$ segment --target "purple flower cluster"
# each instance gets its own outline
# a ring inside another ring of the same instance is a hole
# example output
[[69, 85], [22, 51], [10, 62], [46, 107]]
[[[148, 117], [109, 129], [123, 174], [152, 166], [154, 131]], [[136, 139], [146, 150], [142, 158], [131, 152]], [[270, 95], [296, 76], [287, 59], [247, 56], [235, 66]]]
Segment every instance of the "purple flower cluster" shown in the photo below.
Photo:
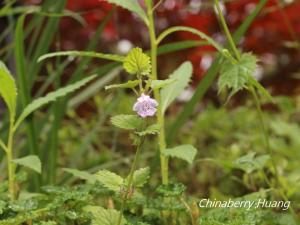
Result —
[[143, 94], [136, 100], [138, 101], [134, 104], [133, 109], [137, 114], [143, 118], [150, 116], [154, 116], [157, 110], [157, 108], [158, 104], [156, 100], [151, 98], [150, 96]]

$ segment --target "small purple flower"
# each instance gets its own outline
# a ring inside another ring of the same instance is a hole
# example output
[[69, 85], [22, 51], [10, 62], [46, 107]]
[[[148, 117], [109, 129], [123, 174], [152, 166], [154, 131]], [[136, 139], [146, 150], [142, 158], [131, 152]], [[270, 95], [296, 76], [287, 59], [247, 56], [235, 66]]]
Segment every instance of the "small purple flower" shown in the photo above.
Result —
[[149, 96], [144, 94], [143, 94], [136, 100], [138, 101], [134, 104], [133, 109], [137, 114], [143, 118], [147, 117], [148, 116], [154, 116], [157, 110], [156, 108], [158, 105], [157, 101]]

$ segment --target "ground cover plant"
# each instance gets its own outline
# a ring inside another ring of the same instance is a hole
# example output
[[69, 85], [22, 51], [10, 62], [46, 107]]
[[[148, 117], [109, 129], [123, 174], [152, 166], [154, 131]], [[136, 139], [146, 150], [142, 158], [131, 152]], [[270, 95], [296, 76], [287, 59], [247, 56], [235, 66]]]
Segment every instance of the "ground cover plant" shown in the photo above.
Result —
[[[260, 58], [252, 52], [238, 47], [250, 26], [268, 2], [264, 0], [258, 1], [236, 30], [230, 31], [224, 12], [224, 3], [217, 0], [210, 2], [223, 34], [223, 42], [191, 26], [168, 26], [158, 32], [157, 14], [160, 7], [167, 6], [166, 1], [106, 0], [110, 10], [103, 18], [84, 50], [77, 49], [61, 51], [57, 35], [60, 19], [67, 17], [85, 27], [84, 13], [80, 14], [65, 8], [66, 0], [55, 2], [48, 0], [37, 6], [19, 4], [15, 1], [6, 1], [1, 8], [0, 17], [6, 17], [7, 26], [1, 37], [2, 42], [13, 33], [13, 41], [3, 50], [0, 66], [0, 94], [2, 101], [0, 145], [1, 151], [0, 224], [52, 225], [56, 224], [133, 225], [191, 224], [212, 225], [223, 224], [250, 225], [288, 225], [299, 224], [299, 133], [299, 121], [300, 105], [299, 97], [274, 96], [256, 79]], [[119, 8], [134, 14], [148, 39], [149, 45], [146, 49], [134, 42], [126, 53], [120, 54], [113, 49], [108, 53], [96, 50], [97, 42]], [[185, 59], [167, 77], [160, 73], [160, 55], [179, 54], [184, 50], [204, 46], [213, 49], [215, 57], [206, 74], [195, 88], [192, 96], [180, 106], [176, 103], [188, 93], [194, 70], [193, 62]], [[171, 43], [164, 42], [177, 33], [192, 34], [195, 39]], [[294, 40], [288, 45], [299, 51], [298, 39], [284, 12], [283, 17]], [[219, 104], [203, 96], [210, 89], [218, 90], [214, 94]], [[80, 109], [90, 108], [94, 115], [79, 116]], [[249, 202], [248, 206], [223, 206], [231, 202]], [[208, 201], [215, 202], [216, 206], [205, 205]], [[283, 10], [283, 5], [279, 1], [277, 5]], [[234, 105], [237, 99], [242, 102]]]

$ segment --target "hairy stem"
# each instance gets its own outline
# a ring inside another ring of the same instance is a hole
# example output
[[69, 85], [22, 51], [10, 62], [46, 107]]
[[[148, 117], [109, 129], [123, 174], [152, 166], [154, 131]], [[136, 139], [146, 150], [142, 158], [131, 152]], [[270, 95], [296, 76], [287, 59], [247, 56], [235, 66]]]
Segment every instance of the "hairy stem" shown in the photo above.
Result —
[[10, 124], [8, 140], [7, 149], [7, 160], [8, 174], [9, 190], [10, 196], [12, 200], [15, 200], [16, 196], [15, 187], [15, 166], [13, 162], [12, 163], [13, 157], [13, 144], [14, 126], [14, 120], [12, 117], [10, 120]]
[[[165, 130], [165, 124], [164, 115], [160, 103], [158, 107], [157, 110], [157, 121], [160, 126], [160, 130], [158, 138], [159, 138], [159, 145], [160, 155], [161, 169], [162, 183], [164, 184], [168, 184], [168, 159], [167, 157], [163, 155], [163, 151], [166, 149]], [[154, 19], [152, 6], [153, 4], [151, 0], [147, 5], [147, 12], [149, 20], [149, 28], [148, 26], [150, 36], [151, 46], [151, 58], [152, 70], [151, 79], [153, 80], [157, 80], [157, 42], [156, 38], [155, 29]], [[159, 90], [154, 90], [154, 97], [159, 104], [161, 98]]]
[[144, 142], [144, 138], [143, 137], [141, 141], [140, 139], [140, 143], [138, 144], [134, 160], [131, 168], [130, 173], [128, 177], [128, 183], [126, 186], [126, 188], [122, 203], [120, 213], [118, 219], [117, 225], [121, 225], [123, 215], [126, 205], [128, 199], [132, 188], [133, 179], [134, 177], [134, 173], [136, 169], [137, 163], [139, 159], [142, 146], [143, 142]]

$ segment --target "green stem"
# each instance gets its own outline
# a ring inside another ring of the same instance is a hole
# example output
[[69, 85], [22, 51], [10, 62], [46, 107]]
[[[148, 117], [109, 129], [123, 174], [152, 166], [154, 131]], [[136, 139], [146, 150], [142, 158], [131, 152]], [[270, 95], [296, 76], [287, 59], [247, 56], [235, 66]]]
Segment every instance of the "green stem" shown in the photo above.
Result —
[[[157, 121], [160, 126], [160, 132], [158, 137], [159, 139], [160, 160], [161, 164], [161, 169], [162, 183], [164, 184], [168, 184], [168, 158], [163, 155], [163, 151], [166, 149], [165, 134], [165, 125], [164, 116], [162, 110], [161, 105], [158, 106], [157, 115]], [[153, 80], [157, 80], [157, 47], [155, 29], [152, 7], [148, 8], [149, 24], [149, 29], [151, 44], [151, 51], [152, 71], [152, 78]], [[154, 90], [154, 96], [157, 102], [162, 102], [160, 101], [161, 97], [158, 89]]]
[[273, 156], [271, 148], [269, 139], [269, 135], [265, 125], [265, 121], [264, 120], [262, 111], [260, 101], [254, 88], [252, 87], [250, 87], [250, 91], [253, 96], [255, 103], [256, 108], [258, 113], [258, 117], [260, 124], [261, 131], [264, 137], [265, 142], [267, 151], [271, 158], [272, 164], [274, 170], [276, 181], [279, 182], [279, 176], [275, 160]]
[[15, 166], [13, 162], [12, 163], [13, 157], [13, 146], [14, 124], [14, 120], [12, 117], [10, 120], [10, 124], [8, 140], [7, 149], [7, 158], [8, 176], [9, 188], [10, 198], [13, 200], [15, 200], [16, 196], [15, 187]]
[[219, 0], [215, 0], [215, 3], [219, 18], [222, 26], [224, 30], [224, 31], [229, 43], [237, 58], [238, 59], [240, 59], [240, 54], [237, 48], [230, 32], [227, 25], [221, 9], [220, 7]]
[[[273, 155], [273, 154], [270, 143], [268, 131], [267, 131], [263, 114], [261, 107], [260, 101], [254, 87], [251, 86], [249, 90], [253, 96], [258, 114], [260, 124], [261, 132], [263, 133], [267, 150], [268, 154], [270, 155], [271, 159], [272, 166], [275, 174], [275, 177], [277, 185], [279, 185], [279, 193], [283, 199], [283, 200], [288, 201], [288, 198], [284, 192], [280, 187], [281, 185], [279, 177], [279, 174], [276, 165], [276, 161]], [[292, 213], [295, 219], [298, 219], [297, 215], [293, 207], [289, 207], [290, 212]], [[264, 177], [267, 183], [270, 187], [275, 189], [275, 187], [272, 187], [272, 183], [271, 182], [265, 174], [264, 173]]]
[[187, 210], [190, 216], [191, 221], [192, 225], [196, 225], [196, 221], [194, 217], [191, 209], [187, 202], [185, 201], [183, 197], [180, 197], [180, 200]]
[[120, 213], [118, 219], [117, 225], [121, 225], [123, 215], [126, 205], [127, 201], [129, 197], [130, 189], [131, 191], [134, 176], [134, 172], [136, 169], [137, 163], [139, 159], [142, 146], [144, 139], [142, 139], [138, 145], [137, 148], [135, 156], [130, 172], [128, 180], [128, 184], [127, 184], [124, 196], [121, 207]]
[[[157, 109], [157, 121], [160, 126], [160, 132], [158, 136], [159, 140], [160, 159], [161, 165], [161, 169], [162, 183], [164, 184], [168, 184], [168, 159], [167, 157], [163, 155], [163, 151], [166, 149], [165, 132], [165, 126], [164, 115], [160, 103]], [[151, 79], [153, 80], [157, 80], [157, 43], [155, 31], [154, 19], [152, 5], [153, 5], [152, 1], [149, 1], [147, 5], [147, 12], [149, 20], [149, 28], [148, 26], [150, 36], [151, 46], [151, 56], [152, 70]], [[154, 98], [155, 98], [157, 102], [161, 102], [160, 100], [161, 98], [159, 90], [154, 90]]]

